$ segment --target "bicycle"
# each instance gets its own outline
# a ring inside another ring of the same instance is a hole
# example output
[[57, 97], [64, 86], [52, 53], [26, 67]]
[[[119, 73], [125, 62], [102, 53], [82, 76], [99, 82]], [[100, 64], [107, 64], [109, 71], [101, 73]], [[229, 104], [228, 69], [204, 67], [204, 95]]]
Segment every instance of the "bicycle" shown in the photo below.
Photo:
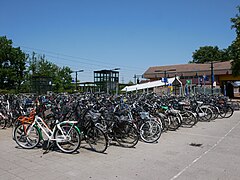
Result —
[[76, 106], [72, 112], [71, 112], [73, 116], [70, 115], [70, 117], [75, 119], [78, 121], [77, 126], [81, 131], [83, 136], [83, 140], [84, 140], [88, 143], [92, 150], [96, 152], [103, 153], [105, 152], [108, 146], [108, 137], [105, 128], [98, 122], [101, 115], [101, 113], [98, 113], [93, 111], [93, 107], [88, 105], [81, 105], [80, 107], [80, 102], [78, 101]]
[[31, 122], [27, 122], [19, 124], [15, 129], [14, 134], [14, 138], [17, 144], [21, 147], [25, 149], [32, 149], [36, 147], [40, 142], [41, 137], [43, 132], [47, 138], [47, 144], [49, 145], [51, 141], [55, 143], [60, 150], [65, 153], [73, 153], [79, 149], [81, 141], [81, 135], [80, 131], [76, 125], [77, 121], [64, 121], [60, 122], [59, 120], [55, 120], [55, 122], [52, 129], [50, 129], [46, 122], [36, 113], [33, 121]]

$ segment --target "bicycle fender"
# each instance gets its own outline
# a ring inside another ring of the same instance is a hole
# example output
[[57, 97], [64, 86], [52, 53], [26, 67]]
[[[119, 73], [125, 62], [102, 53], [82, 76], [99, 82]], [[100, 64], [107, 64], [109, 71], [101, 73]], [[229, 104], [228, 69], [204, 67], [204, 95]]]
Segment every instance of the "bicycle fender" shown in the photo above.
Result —
[[64, 121], [60, 123], [59, 122], [59, 126], [66, 124], [69, 124], [74, 126], [74, 128], [76, 128], [76, 129], [80, 135], [81, 133], [80, 129], [76, 126], [74, 124], [78, 123], [76, 122], [78, 121]]
[[209, 106], [208, 105], [199, 106], [202, 108], [202, 107], [205, 108], [209, 108]]
[[41, 129], [35, 124], [34, 123], [34, 128], [35, 126], [38, 131], [40, 136], [40, 140], [43, 140], [43, 137]]

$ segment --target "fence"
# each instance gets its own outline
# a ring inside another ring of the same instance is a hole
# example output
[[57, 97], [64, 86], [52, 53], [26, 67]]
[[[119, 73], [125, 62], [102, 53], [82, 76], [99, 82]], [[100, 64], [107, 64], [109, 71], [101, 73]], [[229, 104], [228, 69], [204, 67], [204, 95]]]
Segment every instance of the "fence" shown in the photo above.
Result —
[[[203, 88], [205, 87], [194, 87], [193, 92], [194, 90], [194, 94], [208, 94], [206, 95], [211, 94], [212, 94], [212, 89], [207, 87]], [[221, 94], [221, 88], [213, 88], [213, 94]]]

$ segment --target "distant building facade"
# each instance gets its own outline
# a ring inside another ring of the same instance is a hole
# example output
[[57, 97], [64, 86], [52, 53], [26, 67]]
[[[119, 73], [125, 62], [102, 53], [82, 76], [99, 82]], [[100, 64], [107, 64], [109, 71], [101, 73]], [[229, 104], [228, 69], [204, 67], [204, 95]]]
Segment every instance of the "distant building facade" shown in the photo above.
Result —
[[212, 77], [213, 76], [214, 83], [214, 87], [219, 87], [223, 90], [222, 91], [223, 94], [225, 90], [226, 95], [230, 97], [238, 96], [239, 94], [239, 89], [238, 92], [236, 86], [235, 89], [233, 83], [236, 82], [240, 81], [240, 76], [234, 77], [232, 74], [231, 65], [231, 61], [226, 61], [224, 62], [214, 62], [213, 64], [213, 68], [211, 68], [211, 64], [194, 64], [196, 63], [188, 64], [181, 64], [175, 65], [159, 66], [149, 67], [143, 75], [143, 77], [150, 80], [150, 81], [159, 80], [159, 79], [172, 77], [179, 76], [181, 81], [183, 85], [190, 81], [192, 86], [202, 86], [205, 84], [206, 86], [210, 86]]
[[94, 84], [96, 85], [95, 90], [97, 92], [102, 92], [110, 94], [117, 93], [119, 86], [119, 71], [111, 70], [102, 70], [98, 71], [94, 71]]
[[48, 91], [52, 91], [52, 78], [48, 76], [33, 76], [31, 80], [31, 91], [32, 93], [43, 94], [47, 94]]

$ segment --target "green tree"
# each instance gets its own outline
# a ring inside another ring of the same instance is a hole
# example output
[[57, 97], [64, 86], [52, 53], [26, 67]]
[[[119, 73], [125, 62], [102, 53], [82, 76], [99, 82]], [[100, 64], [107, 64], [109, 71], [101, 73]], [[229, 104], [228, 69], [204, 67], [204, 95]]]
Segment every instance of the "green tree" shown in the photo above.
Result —
[[230, 60], [229, 54], [228, 53], [228, 49], [225, 49], [221, 50], [217, 47], [219, 46], [203, 46], [205, 47], [201, 47], [197, 50], [194, 51], [192, 56], [193, 60], [188, 63], [204, 63], [214, 61], [226, 61]]
[[61, 68], [59, 72], [59, 76], [56, 77], [58, 77], [60, 82], [62, 83], [62, 87], [63, 91], [72, 89], [73, 87], [71, 81], [72, 83], [72, 75], [71, 77], [72, 70], [68, 67], [65, 67]]
[[71, 79], [72, 81], [71, 72], [72, 72], [70, 68], [69, 67], [65, 67], [61, 68], [59, 67], [55, 64], [46, 59], [45, 55], [37, 55], [37, 54], [33, 52], [31, 57], [29, 58], [28, 65], [29, 63], [28, 72], [28, 76], [27, 78], [30, 82], [33, 78], [34, 77], [42, 77], [51, 79], [52, 88], [54, 88], [52, 90], [56, 92], [62, 92], [66, 90], [71, 88]]
[[232, 64], [232, 72], [234, 76], [236, 76], [240, 75], [240, 6], [237, 7], [238, 11], [238, 14], [236, 14], [235, 18], [231, 18], [231, 22], [233, 23], [232, 28], [233, 29], [235, 29], [236, 33], [236, 38], [233, 42], [231, 46], [229, 48], [230, 53], [230, 57], [233, 59]]
[[19, 47], [15, 48], [12, 45], [12, 40], [8, 40], [6, 36], [0, 36], [0, 89], [16, 89], [18, 92], [24, 79], [24, 74], [25, 66], [27, 58], [27, 56], [24, 52], [23, 53]]

